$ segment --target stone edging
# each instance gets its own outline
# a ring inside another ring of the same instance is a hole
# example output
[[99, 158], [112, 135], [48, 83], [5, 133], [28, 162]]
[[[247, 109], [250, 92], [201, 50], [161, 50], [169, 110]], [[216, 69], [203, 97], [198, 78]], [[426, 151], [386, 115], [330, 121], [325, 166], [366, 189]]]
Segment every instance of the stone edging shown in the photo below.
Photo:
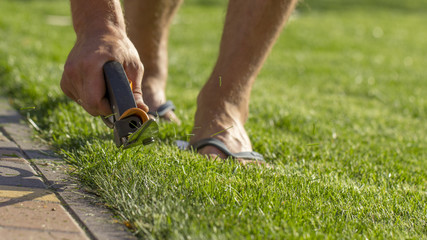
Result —
[[[112, 213], [94, 196], [82, 190], [77, 180], [70, 177], [67, 173], [67, 166], [63, 160], [56, 155], [47, 145], [33, 139], [32, 130], [24, 123], [22, 118], [18, 112], [11, 107], [7, 99], [0, 97], [0, 129], [7, 138], [15, 143], [18, 147], [20, 152], [31, 162], [32, 166], [43, 179], [45, 184], [54, 191], [65, 207], [92, 239], [137, 239], [126, 228], [124, 225], [118, 223], [113, 217]], [[12, 149], [17, 147], [10, 146]], [[1, 146], [8, 148], [9, 146]]]

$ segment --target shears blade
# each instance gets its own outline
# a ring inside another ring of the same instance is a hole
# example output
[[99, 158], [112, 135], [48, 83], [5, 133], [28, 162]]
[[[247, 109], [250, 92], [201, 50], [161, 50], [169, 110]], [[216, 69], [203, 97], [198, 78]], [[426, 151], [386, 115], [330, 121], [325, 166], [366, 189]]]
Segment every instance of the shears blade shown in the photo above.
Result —
[[152, 143], [155, 142], [155, 137], [158, 136], [159, 130], [159, 129], [158, 125], [156, 121], [152, 119], [147, 120], [149, 121], [144, 122], [142, 126], [140, 127], [134, 132], [129, 135], [123, 139], [123, 147], [124, 149], [134, 147], [140, 145], [147, 145]]

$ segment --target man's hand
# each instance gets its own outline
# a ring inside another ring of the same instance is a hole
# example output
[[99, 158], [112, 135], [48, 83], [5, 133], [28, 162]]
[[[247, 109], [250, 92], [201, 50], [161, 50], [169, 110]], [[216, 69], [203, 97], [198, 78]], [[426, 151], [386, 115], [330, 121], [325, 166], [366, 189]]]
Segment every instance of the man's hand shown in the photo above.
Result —
[[77, 37], [76, 43], [69, 55], [64, 67], [64, 71], [61, 82], [61, 88], [66, 95], [78, 103], [89, 113], [94, 116], [102, 115], [106, 116], [112, 113], [106, 94], [106, 88], [103, 73], [103, 65], [110, 60], [114, 60], [120, 62], [123, 66], [130, 81], [132, 81], [134, 97], [137, 106], [147, 112], [148, 108], [144, 103], [142, 99], [141, 83], [144, 69], [136, 49], [127, 36], [119, 2], [115, 0], [94, 0], [90, 1], [84, 0], [72, 0], [71, 5], [73, 16], [73, 22]]

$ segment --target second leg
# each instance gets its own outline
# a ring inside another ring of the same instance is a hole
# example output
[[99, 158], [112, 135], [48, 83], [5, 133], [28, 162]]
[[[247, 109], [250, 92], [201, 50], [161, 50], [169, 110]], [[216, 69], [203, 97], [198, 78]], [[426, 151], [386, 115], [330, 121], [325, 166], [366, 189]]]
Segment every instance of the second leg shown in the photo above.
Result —
[[[159, 108], [158, 107], [166, 102], [165, 90], [168, 76], [168, 53], [167, 49], [169, 30], [172, 19], [183, 0], [124, 0], [125, 17], [127, 24], [129, 37], [137, 49], [144, 67], [144, 74], [142, 82], [142, 91], [144, 101], [153, 113]], [[179, 120], [174, 113], [171, 111], [166, 114], [165, 118], [172, 121], [179, 122]]]
[[[214, 69], [210, 77], [198, 96], [198, 105], [195, 117], [195, 123], [193, 131], [193, 136], [190, 140], [190, 144], [194, 144], [202, 139], [213, 137], [223, 142], [231, 152], [252, 151], [251, 143], [243, 126], [249, 114], [249, 103], [251, 89], [256, 77], [287, 19], [294, 8], [296, 0], [269, 1], [261, 0], [230, 0], [226, 17], [220, 48], [220, 52]], [[226, 158], [225, 154], [213, 146], [207, 146], [199, 149], [199, 153], [213, 157]]]

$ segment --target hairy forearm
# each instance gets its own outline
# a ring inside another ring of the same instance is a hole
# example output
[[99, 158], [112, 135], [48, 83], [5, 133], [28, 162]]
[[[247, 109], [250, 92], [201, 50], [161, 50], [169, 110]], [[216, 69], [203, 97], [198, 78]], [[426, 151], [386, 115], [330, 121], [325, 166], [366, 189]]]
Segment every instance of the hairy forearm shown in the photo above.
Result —
[[121, 6], [119, 0], [70, 0], [71, 5], [71, 9], [73, 24], [77, 37], [87, 34], [91, 34], [101, 32], [110, 31], [114, 31], [125, 32], [125, 25]]

